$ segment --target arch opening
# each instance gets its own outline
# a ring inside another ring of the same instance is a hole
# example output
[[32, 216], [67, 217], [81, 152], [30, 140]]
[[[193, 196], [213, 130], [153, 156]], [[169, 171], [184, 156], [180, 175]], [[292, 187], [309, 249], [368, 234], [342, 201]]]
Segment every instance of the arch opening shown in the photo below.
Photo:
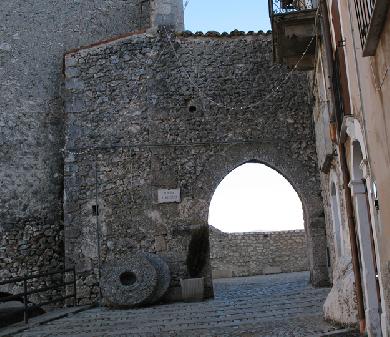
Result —
[[303, 205], [297, 193], [288, 180], [275, 170], [266, 165], [260, 163], [256, 161], [249, 161], [244, 164], [231, 171], [220, 183], [216, 189], [210, 203], [209, 214], [209, 225], [222, 231], [230, 233], [235, 232], [268, 232], [304, 229]]
[[264, 164], [254, 161], [249, 161], [231, 171], [220, 183], [216, 189], [210, 203], [209, 215], [210, 235], [210, 248], [211, 266], [213, 273], [213, 279], [252, 276], [306, 271], [310, 270], [307, 249], [306, 233], [304, 229], [304, 218], [303, 205], [299, 196], [288, 180], [275, 170]]

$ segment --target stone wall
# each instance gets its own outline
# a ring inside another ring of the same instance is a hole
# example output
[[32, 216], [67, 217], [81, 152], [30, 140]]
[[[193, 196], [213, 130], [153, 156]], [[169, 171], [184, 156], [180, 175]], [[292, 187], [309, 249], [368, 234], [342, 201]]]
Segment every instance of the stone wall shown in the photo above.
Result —
[[0, 13], [0, 176], [1, 185], [0, 204], [0, 279], [63, 265], [63, 239], [61, 235], [63, 227], [63, 161], [62, 150], [64, 146], [64, 119], [62, 95], [63, 77], [63, 54], [70, 49], [149, 26], [150, 16], [147, 2], [143, 4], [142, 12], [138, 1], [111, 0], [70, 1], [36, 0], [32, 1], [20, 0], [2, 1]]
[[[63, 226], [59, 226], [51, 223], [41, 223], [42, 219], [30, 219], [30, 222], [19, 223], [17, 227], [10, 231], [4, 231], [0, 230], [0, 264], [1, 278], [6, 279], [26, 275], [35, 275], [48, 270], [57, 270], [64, 266], [64, 237]], [[28, 290], [34, 287], [38, 287], [42, 288], [54, 285], [58, 280], [55, 278], [62, 275], [58, 275], [49, 279], [41, 278], [28, 281]], [[9, 284], [1, 286], [0, 291], [12, 294], [23, 292], [23, 282], [15, 284]], [[42, 302], [48, 300], [50, 295], [55, 296], [56, 291], [52, 291], [31, 295], [28, 300], [32, 301]]]
[[210, 256], [212, 269], [214, 275], [230, 274], [234, 277], [260, 275], [265, 274], [282, 272], [284, 273], [305, 271], [309, 270], [309, 262], [307, 254], [306, 234], [304, 230], [298, 230], [275, 232], [235, 233], [225, 233], [213, 228], [210, 230], [210, 240], [211, 252]]
[[[97, 293], [97, 267], [110, 257], [135, 251], [156, 252], [167, 261], [173, 275], [168, 298], [177, 298], [180, 278], [187, 276], [185, 261], [191, 228], [207, 223], [209, 204], [215, 189], [223, 178], [239, 165], [252, 160], [264, 163], [280, 172], [295, 188], [302, 200], [308, 237], [308, 254], [313, 284], [320, 285], [327, 281], [324, 222], [311, 113], [311, 103], [306, 75], [298, 72], [290, 74], [286, 68], [273, 64], [271, 35], [262, 33], [243, 35], [237, 32], [222, 35], [211, 33], [204, 36], [187, 33], [176, 35], [164, 30], [158, 34], [138, 34], [70, 53], [65, 56], [66, 90], [65, 94], [66, 130], [65, 169], [65, 244], [67, 264], [76, 264], [79, 273], [80, 303], [93, 301]], [[159, 189], [178, 189], [182, 192], [179, 203], [158, 203], [157, 194]], [[211, 274], [209, 265], [204, 272], [207, 279], [208, 295], [212, 294]], [[99, 216], [93, 215], [92, 208], [98, 198]], [[97, 251], [99, 232], [101, 249]]]

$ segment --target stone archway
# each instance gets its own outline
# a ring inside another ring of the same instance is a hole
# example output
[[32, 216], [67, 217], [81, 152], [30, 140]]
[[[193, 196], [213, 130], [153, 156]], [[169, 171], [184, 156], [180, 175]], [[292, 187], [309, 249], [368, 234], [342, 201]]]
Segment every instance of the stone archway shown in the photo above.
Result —
[[[246, 163], [255, 161], [266, 165], [278, 172], [291, 184], [296, 191], [302, 202], [304, 214], [304, 220], [307, 237], [310, 266], [311, 281], [314, 286], [323, 286], [328, 284], [327, 262], [326, 259], [325, 221], [323, 215], [323, 208], [319, 184], [314, 173], [311, 168], [311, 161], [305, 162], [300, 158], [293, 158], [291, 155], [291, 144], [287, 144], [282, 142], [276, 142], [271, 144], [261, 144], [228, 146], [224, 149], [207, 163], [197, 183], [197, 189], [195, 193], [203, 200], [205, 204], [209, 205], [215, 190], [224, 177], [239, 166]], [[208, 219], [202, 219], [204, 222]]]
[[[250, 160], [261, 162], [281, 173], [297, 191], [302, 201], [304, 209], [312, 285], [319, 286], [328, 285], [325, 224], [317, 162], [311, 100], [307, 93], [309, 87], [306, 74], [297, 72], [290, 74], [287, 68], [272, 64], [272, 36], [264, 33], [225, 37], [201, 36], [189, 34], [175, 35], [161, 32], [157, 35], [134, 35], [67, 54], [65, 58], [66, 86], [67, 140], [65, 152], [65, 196], [64, 200], [66, 257], [67, 263], [76, 265], [84, 292], [78, 292], [85, 303], [96, 297], [97, 289], [87, 285], [98, 281], [99, 258], [103, 264], [107, 256], [143, 251], [159, 254], [170, 265], [172, 277], [168, 300], [180, 299], [180, 278], [187, 277], [186, 258], [193, 228], [207, 224], [209, 203], [218, 184], [233, 169]], [[176, 198], [167, 202], [158, 199], [158, 194], [167, 190], [176, 194]], [[96, 202], [100, 204], [98, 215], [93, 215], [92, 208]], [[101, 248], [98, 255], [98, 226], [101, 232]], [[94, 72], [103, 75], [99, 79], [89, 76]], [[204, 276], [209, 279], [211, 270], [205, 270]]]
[[307, 237], [310, 268], [311, 281], [314, 286], [323, 286], [328, 284], [328, 279], [326, 255], [325, 225], [319, 184], [316, 178], [316, 174], [310, 169], [312, 163], [302, 161], [301, 158], [292, 158], [290, 144], [282, 143], [243, 145], [232, 145], [226, 148], [207, 163], [197, 183], [198, 189], [195, 194], [205, 201], [203, 203], [209, 205], [214, 192], [217, 187], [224, 177], [237, 167], [251, 161], [255, 161], [266, 165], [278, 172], [291, 184], [298, 194], [302, 202], [303, 207], [305, 228]]
[[[210, 250], [210, 258], [213, 280], [234, 277], [245, 277], [271, 274], [305, 272], [309, 270], [309, 262], [306, 235], [303, 224], [303, 208], [302, 202], [292, 185], [278, 172], [266, 165], [256, 160], [252, 160], [234, 169], [220, 183], [214, 193], [209, 208]], [[220, 288], [216, 287], [217, 297]]]

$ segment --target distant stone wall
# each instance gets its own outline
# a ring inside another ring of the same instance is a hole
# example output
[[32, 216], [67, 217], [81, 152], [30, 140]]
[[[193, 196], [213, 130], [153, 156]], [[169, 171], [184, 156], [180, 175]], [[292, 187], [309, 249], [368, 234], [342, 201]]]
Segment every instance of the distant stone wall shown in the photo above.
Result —
[[283, 231], [279, 232], [243, 233], [224, 233], [213, 227], [210, 231], [210, 250], [211, 266], [213, 271], [213, 275], [217, 277], [226, 276], [230, 274], [234, 277], [258, 275], [282, 272], [293, 272], [306, 271], [310, 269], [307, 251], [306, 235], [304, 230]]

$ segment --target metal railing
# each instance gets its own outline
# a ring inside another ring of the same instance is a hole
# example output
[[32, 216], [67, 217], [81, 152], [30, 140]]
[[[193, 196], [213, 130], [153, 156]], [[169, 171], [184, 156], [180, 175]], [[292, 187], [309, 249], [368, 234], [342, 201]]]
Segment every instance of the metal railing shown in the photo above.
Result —
[[364, 48], [366, 42], [371, 21], [373, 13], [375, 6], [376, 0], [355, 0], [355, 7], [357, 18], [360, 35], [362, 48]]
[[[22, 299], [24, 306], [23, 312], [24, 314], [24, 321], [27, 325], [29, 318], [29, 311], [33, 308], [40, 308], [49, 304], [61, 302], [69, 298], [73, 298], [73, 305], [76, 306], [76, 274], [75, 267], [58, 271], [54, 271], [33, 275], [26, 275], [22, 277], [13, 278], [6, 280], [0, 282], [0, 286], [11, 284], [23, 284], [23, 292], [13, 295], [0, 298], [0, 303], [4, 303], [13, 300], [18, 300]], [[72, 285], [73, 293], [69, 295], [60, 296], [44, 302], [38, 303], [33, 303], [29, 302], [29, 296], [38, 294], [53, 290], [59, 290], [63, 287], [66, 291], [66, 287]], [[56, 281], [55, 285], [29, 289], [28, 285], [28, 281], [33, 280], [37, 280], [47, 278], [56, 275], [62, 275], [62, 281]], [[66, 281], [66, 275], [71, 273], [72, 277], [70, 281]]]
[[315, 9], [316, 8], [317, 0], [269, 0], [269, 13], [271, 18], [274, 15], [281, 14], [285, 14], [295, 12], [299, 12], [299, 11]]

